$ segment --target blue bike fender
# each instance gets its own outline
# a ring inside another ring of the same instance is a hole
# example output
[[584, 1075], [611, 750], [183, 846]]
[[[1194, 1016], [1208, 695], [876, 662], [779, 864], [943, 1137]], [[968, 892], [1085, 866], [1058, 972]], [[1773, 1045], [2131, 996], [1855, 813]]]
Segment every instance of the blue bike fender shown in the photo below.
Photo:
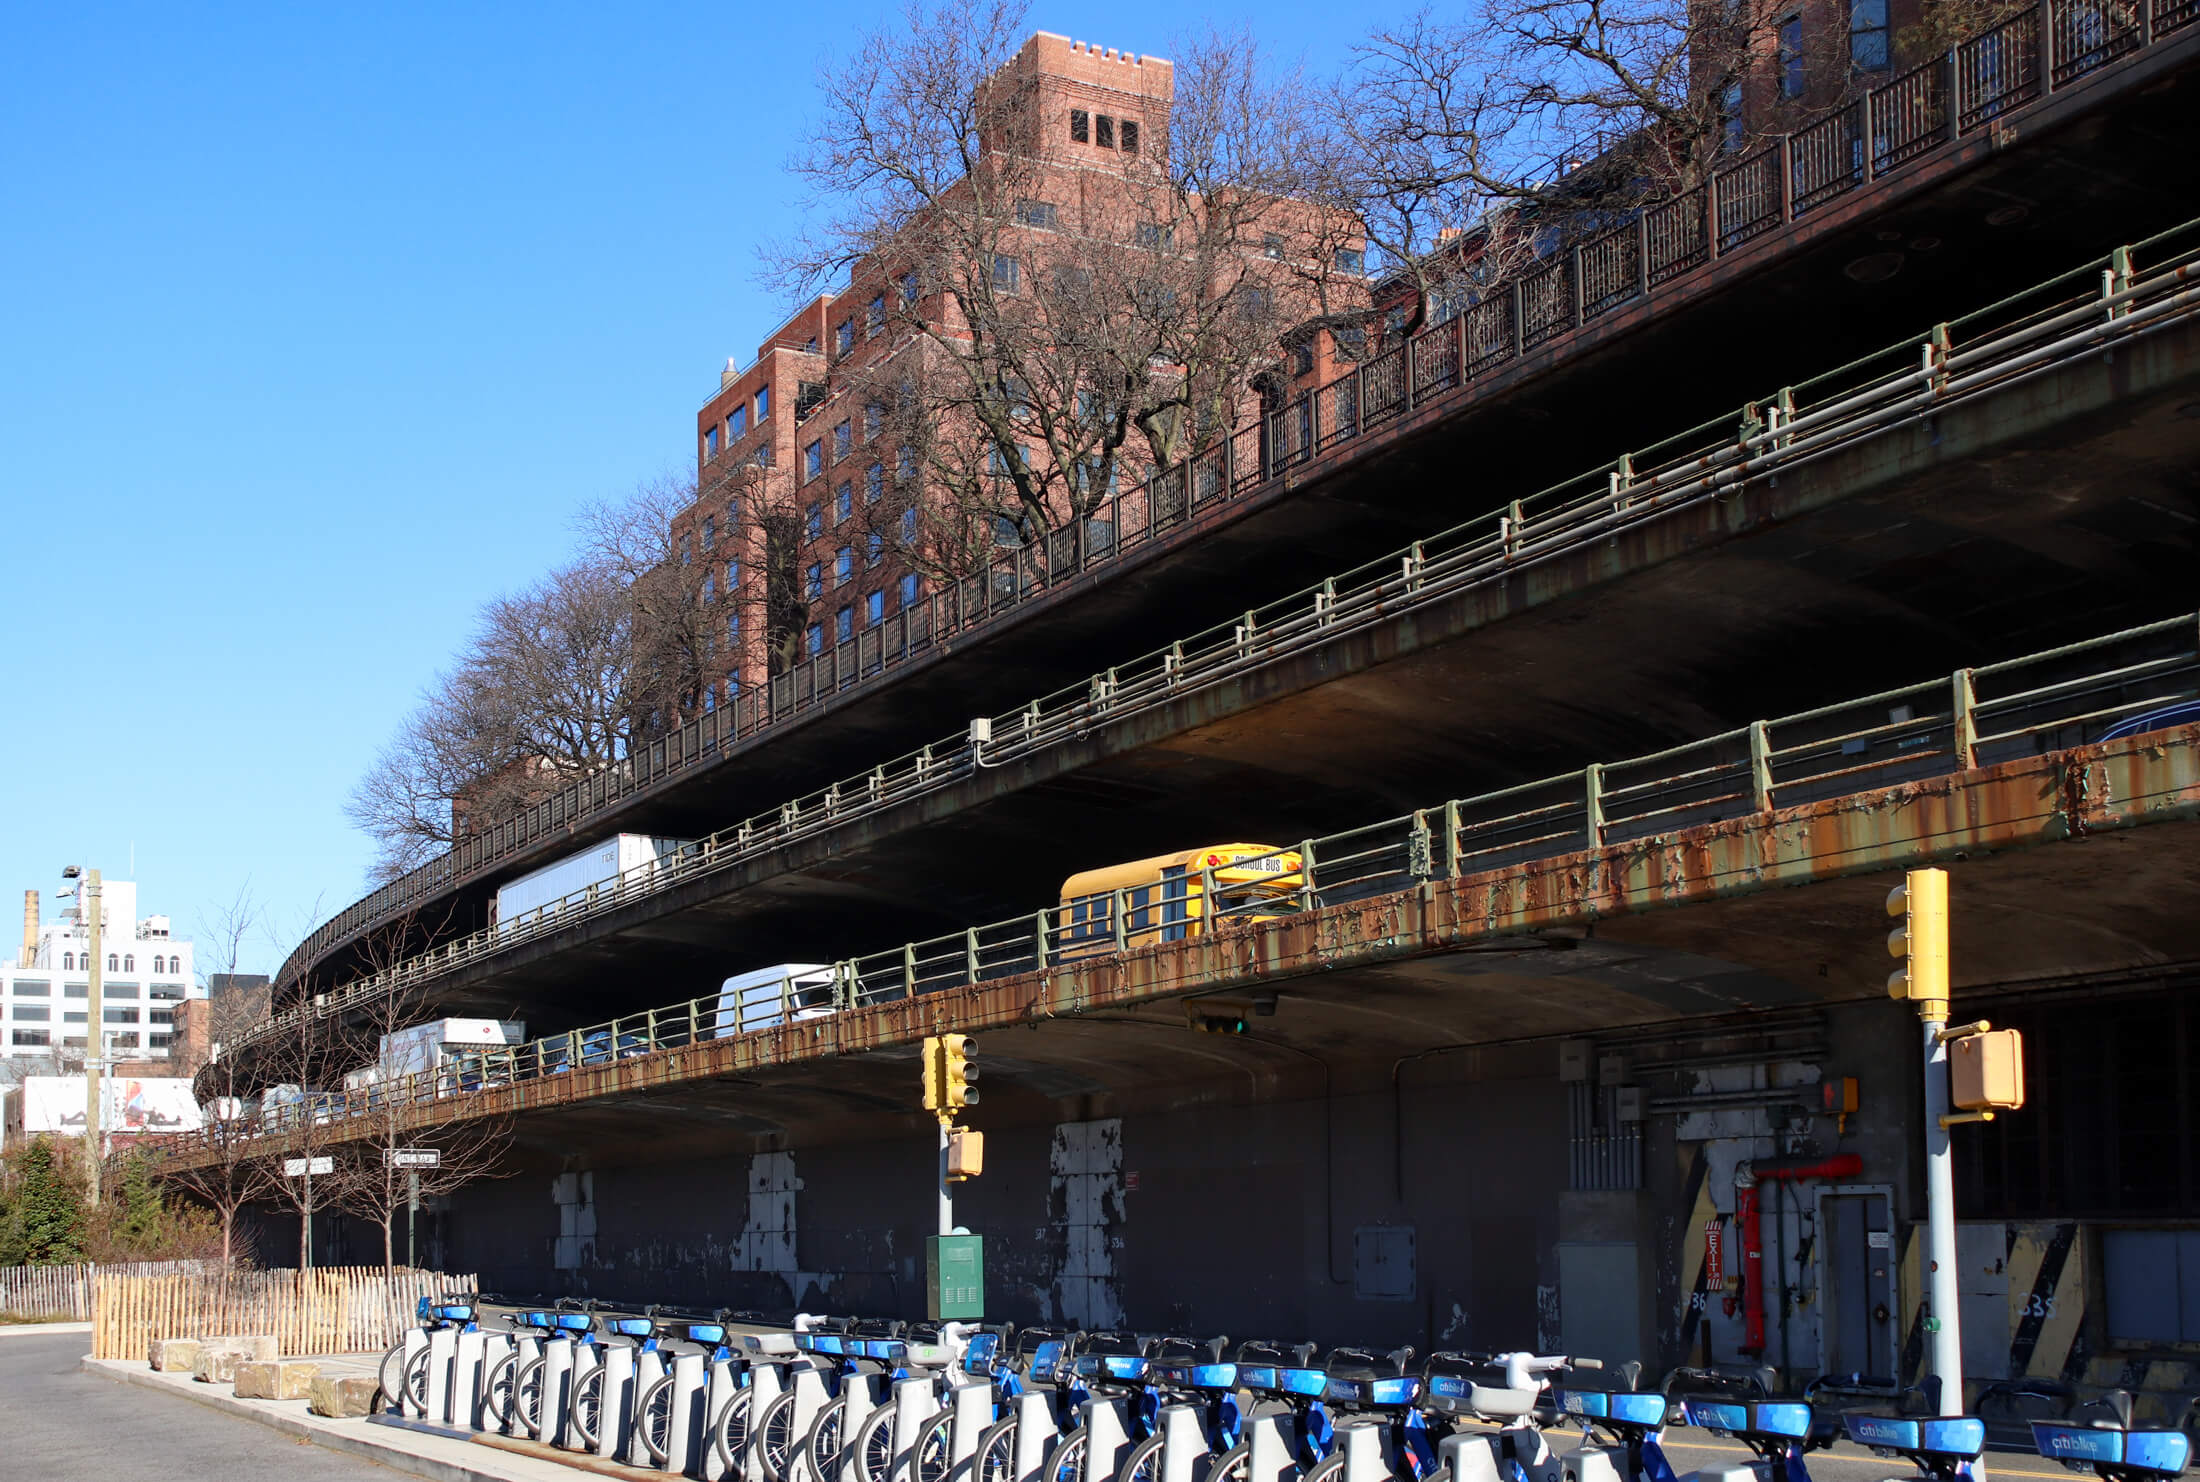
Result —
[[1661, 1431], [1644, 1438], [1641, 1444], [1641, 1461], [1642, 1473], [1648, 1482], [1677, 1482], [1674, 1470], [1661, 1445], [1662, 1435]]
[[1156, 1389], [1148, 1387], [1141, 1390], [1137, 1407], [1137, 1420], [1142, 1429], [1142, 1436], [1151, 1436], [1157, 1432], [1161, 1397]]
[[1335, 1426], [1325, 1407], [1317, 1401], [1309, 1405], [1302, 1431], [1302, 1444], [1316, 1461], [1327, 1457], [1333, 1444]]
[[1016, 1375], [1011, 1371], [1004, 1372], [1000, 1379], [998, 1390], [999, 1397], [1004, 1400], [1016, 1398], [1024, 1392], [1024, 1386]]
[[1786, 1482], [1811, 1482], [1803, 1456], [1802, 1450], [1799, 1446], [1789, 1448], [1784, 1457]]
[[1403, 1421], [1403, 1453], [1408, 1468], [1413, 1478], [1418, 1479], [1427, 1476], [1436, 1469], [1437, 1458], [1423, 1414], [1418, 1410], [1408, 1410]]
[[1234, 1447], [1241, 1439], [1242, 1416], [1240, 1407], [1234, 1394], [1225, 1393], [1216, 1400], [1214, 1412], [1214, 1428], [1224, 1450]]

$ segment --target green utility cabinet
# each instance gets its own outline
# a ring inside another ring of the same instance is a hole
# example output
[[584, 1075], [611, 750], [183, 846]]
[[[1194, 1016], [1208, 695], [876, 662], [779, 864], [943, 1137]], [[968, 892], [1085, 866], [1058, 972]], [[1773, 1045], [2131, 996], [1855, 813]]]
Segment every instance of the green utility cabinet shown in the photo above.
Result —
[[928, 1315], [933, 1321], [982, 1319], [984, 1311], [984, 1273], [981, 1235], [938, 1235], [927, 1238], [927, 1285]]

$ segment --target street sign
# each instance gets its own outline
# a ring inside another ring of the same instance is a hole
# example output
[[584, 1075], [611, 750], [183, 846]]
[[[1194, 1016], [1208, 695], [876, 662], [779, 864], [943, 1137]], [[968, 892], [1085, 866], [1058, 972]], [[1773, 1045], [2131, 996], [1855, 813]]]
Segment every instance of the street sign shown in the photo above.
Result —
[[310, 1175], [324, 1175], [333, 1172], [333, 1158], [328, 1155], [309, 1159], [293, 1158], [284, 1160], [284, 1177], [295, 1178]]
[[436, 1168], [440, 1166], [440, 1150], [426, 1148], [388, 1148], [384, 1150], [386, 1166], [397, 1168]]

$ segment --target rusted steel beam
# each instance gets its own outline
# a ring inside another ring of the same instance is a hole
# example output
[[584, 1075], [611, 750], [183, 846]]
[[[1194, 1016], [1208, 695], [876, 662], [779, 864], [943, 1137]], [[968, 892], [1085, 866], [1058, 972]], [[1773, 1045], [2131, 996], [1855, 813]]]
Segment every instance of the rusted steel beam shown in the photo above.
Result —
[[[1578, 928], [1601, 920], [1968, 856], [2031, 848], [2142, 825], [2200, 818], [2200, 725], [2192, 725], [1743, 817], [1477, 874], [1435, 879], [1412, 889], [1248, 926], [947, 990], [419, 1105], [401, 1114], [406, 1131], [631, 1095], [653, 1088], [766, 1073], [777, 1067], [910, 1045], [931, 1033], [999, 1030], [1198, 992], [1259, 988], [1299, 977], [1469, 949], [1506, 936]], [[180, 1163], [200, 1161], [185, 1140], [174, 1147]]]

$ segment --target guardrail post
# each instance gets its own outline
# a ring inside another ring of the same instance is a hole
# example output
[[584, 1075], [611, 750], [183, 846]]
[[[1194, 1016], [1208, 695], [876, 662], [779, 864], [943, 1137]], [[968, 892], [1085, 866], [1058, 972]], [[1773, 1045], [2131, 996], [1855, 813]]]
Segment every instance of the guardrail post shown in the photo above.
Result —
[[1113, 948], [1118, 954], [1128, 949], [1126, 911], [1127, 891], [1118, 887], [1112, 894], [1110, 906]]
[[1048, 966], [1048, 938], [1049, 930], [1048, 913], [1044, 908], [1035, 913], [1034, 922], [1034, 960], [1036, 969], [1043, 970]]
[[1403, 378], [1403, 386], [1401, 402], [1401, 414], [1408, 413], [1413, 409], [1416, 401], [1417, 378], [1416, 371], [1418, 334], [1409, 334], [1404, 339], [1401, 351], [1401, 371]]
[[1753, 802], [1756, 813], [1768, 813], [1774, 808], [1773, 785], [1767, 721], [1760, 720], [1751, 722], [1748, 732]]
[[689, 1022], [687, 1044], [693, 1046], [700, 1041], [700, 1017], [698, 1009], [698, 1000], [690, 999], [687, 1005]]
[[2057, 0], [2039, 0], [2038, 83], [2040, 96], [2044, 97], [2056, 89], [2055, 76], [2055, 16]]
[[1638, 213], [1635, 225], [1637, 264], [1636, 262], [1635, 289], [1638, 296], [1647, 297], [1650, 289], [1650, 259], [1651, 247], [1648, 211], [1643, 210]]
[[1245, 614], [1235, 633], [1236, 645], [1242, 654], [1249, 656], [1257, 627], [1255, 612], [1249, 610]]
[[979, 975], [979, 941], [977, 927], [966, 928], [964, 935], [964, 963], [966, 975], [966, 982], [977, 982]]
[[1603, 846], [1605, 834], [1605, 822], [1603, 806], [1603, 764], [1591, 763], [1584, 769], [1585, 823], [1587, 847], [1596, 848]]
[[1954, 770], [1969, 770], [1974, 766], [1977, 741], [1973, 671], [1969, 667], [1954, 671], [1951, 689], [1952, 742], [1951, 747]]
[[1509, 503], [1507, 513], [1500, 517], [1500, 534], [1502, 553], [1507, 560], [1511, 559], [1518, 554], [1522, 545], [1521, 530], [1524, 523], [1524, 512], [1521, 500], [1514, 500]]
[[1461, 824], [1459, 806], [1457, 800], [1449, 800], [1444, 806], [1444, 848], [1445, 870], [1447, 877], [1457, 877], [1460, 872], [1460, 851], [1458, 846]]
[[1203, 864], [1200, 873], [1200, 885], [1202, 905], [1202, 915], [1207, 930], [1211, 931], [1220, 921], [1219, 903], [1216, 897], [1214, 871], [1211, 865]]
[[1301, 886], [1301, 910], [1312, 911], [1316, 905], [1316, 887], [1315, 880], [1316, 858], [1314, 841], [1310, 838], [1302, 840], [1299, 846]]
[[1572, 313], [1573, 325], [1578, 328], [1586, 322], [1585, 307], [1586, 303], [1583, 273], [1584, 257], [1581, 247], [1577, 245], [1570, 249], [1570, 266]]
[[903, 950], [903, 982], [905, 996], [914, 998], [916, 991], [916, 967], [914, 943], [905, 943]]
[[1510, 286], [1511, 327], [1510, 332], [1512, 353], [1516, 356], [1525, 354], [1526, 347], [1525, 340], [1524, 298], [1521, 279], [1516, 276]]
[[1167, 682], [1173, 685], [1180, 679], [1184, 665], [1183, 643], [1179, 640], [1171, 643], [1164, 656], [1164, 672]]
[[1422, 542], [1415, 541], [1411, 547], [1409, 553], [1404, 560], [1404, 575], [1408, 591], [1418, 591], [1422, 585], [1422, 572], [1425, 560]]
[[1221, 459], [1221, 493], [1224, 500], [1233, 497], [1235, 492], [1235, 432], [1230, 432], [1223, 437]]
[[1412, 816], [1413, 822], [1408, 838], [1408, 872], [1415, 880], [1426, 880], [1434, 874], [1432, 833], [1428, 823], [1428, 816], [1425, 810], [1415, 810]]
[[1332, 613], [1336, 599], [1335, 578], [1325, 578], [1315, 598], [1315, 609], [1320, 625], [1327, 626], [1332, 620]]
[[1778, 141], [1778, 160], [1780, 209], [1782, 222], [1794, 221], [1792, 162], [1792, 134], [1783, 132]]

